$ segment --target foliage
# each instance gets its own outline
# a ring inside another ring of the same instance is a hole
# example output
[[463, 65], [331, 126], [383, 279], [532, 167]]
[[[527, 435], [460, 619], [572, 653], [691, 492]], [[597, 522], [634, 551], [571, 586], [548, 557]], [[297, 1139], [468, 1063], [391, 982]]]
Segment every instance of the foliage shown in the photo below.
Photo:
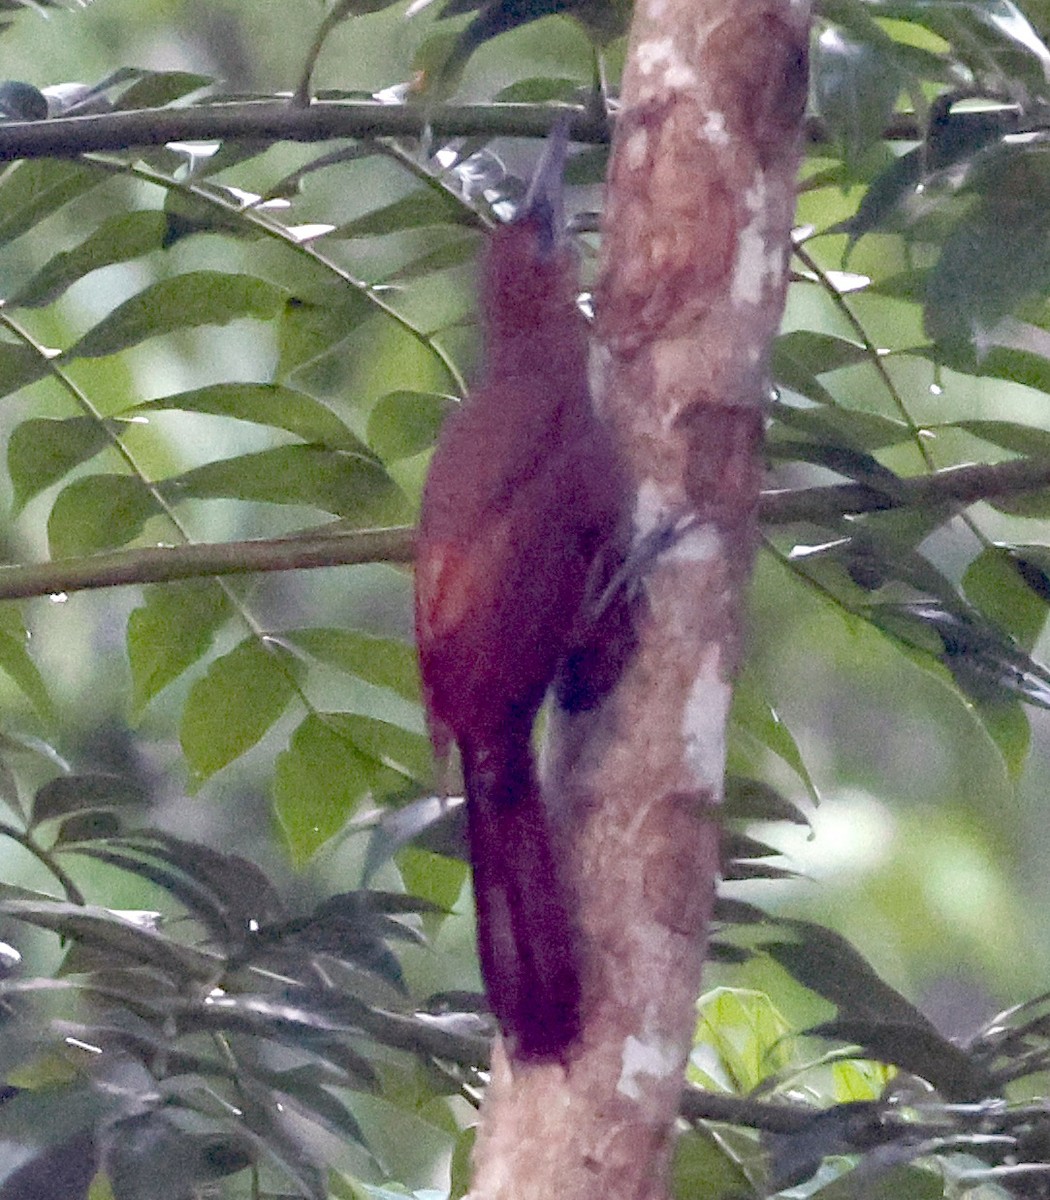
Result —
[[[475, 359], [469, 270], [487, 229], [520, 197], [529, 163], [493, 135], [550, 121], [536, 103], [589, 100], [590, 55], [564, 19], [466, 41], [429, 10], [414, 17], [424, 94], [392, 78], [379, 107], [368, 92], [322, 89], [322, 104], [299, 110], [264, 92], [226, 96], [205, 73], [120, 67], [94, 86], [3, 84], [0, 111], [32, 133], [65, 113], [86, 115], [75, 156], [28, 155], [0, 173], [0, 375], [12, 509], [0, 578], [0, 661], [6, 709], [0, 739], [0, 832], [45, 874], [0, 890], [0, 1013], [4, 1022], [0, 1132], [22, 1150], [0, 1166], [0, 1195], [147, 1196], [166, 1178], [170, 1194], [374, 1196], [450, 1182], [459, 1195], [490, 1028], [469, 989], [443, 987], [412, 949], [448, 937], [463, 881], [461, 811], [432, 797], [401, 564], [428, 450]], [[918, 1198], [997, 1187], [1045, 1190], [1046, 1118], [1037, 1098], [1048, 1063], [1045, 999], [1018, 1006], [965, 1041], [948, 1039], [837, 932], [750, 904], [789, 874], [765, 839], [771, 822], [806, 823], [793, 797], [820, 798], [820, 755], [780, 702], [776, 664], [804, 685], [814, 642], [864, 647], [867, 686], [904, 679], [943, 706], [959, 743], [993, 763], [1007, 795], [1029, 753], [1029, 711], [1050, 707], [1050, 674], [1035, 655], [1050, 597], [1047, 513], [1049, 284], [1046, 13], [1001, 0], [824, 0], [814, 39], [813, 104], [789, 315], [776, 347], [768, 445], [773, 469], [800, 492], [787, 518], [771, 496], [756, 597], [754, 648], [734, 708], [721, 934], [711, 952], [721, 985], [702, 1001], [690, 1081], [676, 1177], [680, 1196], [881, 1190]], [[267, 790], [287, 855], [305, 870], [294, 882], [168, 824], [151, 757], [201, 795]], [[481, 67], [462, 76], [485, 100], [468, 137], [416, 135], [446, 102], [474, 45]], [[148, 109], [151, 122], [214, 121], [157, 145], [87, 146], [97, 128]], [[304, 65], [301, 99], [335, 39], [386, 15], [371, 2], [330, 4]], [[66, 714], [88, 710], [82, 743], [100, 743], [112, 689], [137, 726], [120, 764], [91, 762]], [[122, 659], [70, 686], [53, 666], [64, 642], [73, 662], [119, 621]], [[822, 1014], [797, 1021], [748, 981], [753, 970], [790, 975]], [[593, 186], [604, 174], [606, 127], [588, 116], [594, 144], [573, 159], [571, 181]], [[133, 608], [76, 609], [75, 589], [137, 584]], [[562, 56], [535, 75], [508, 49], [547, 37]], [[315, 111], [343, 113], [345, 134], [298, 140]], [[349, 828], [360, 887], [330, 883]], [[977, 458], [991, 466], [965, 494], [955, 469]], [[0, 24], [56, 5], [0, 2]], [[1003, 482], [1016, 459], [1037, 469], [1021, 491]], [[278, 571], [308, 561], [339, 581]], [[600, 37], [613, 78], [621, 47]]]

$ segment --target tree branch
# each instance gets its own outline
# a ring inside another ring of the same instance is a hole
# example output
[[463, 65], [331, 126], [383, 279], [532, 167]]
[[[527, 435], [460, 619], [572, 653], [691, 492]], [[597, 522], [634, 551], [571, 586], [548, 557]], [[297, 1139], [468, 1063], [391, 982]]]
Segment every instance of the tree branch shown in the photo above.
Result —
[[407, 526], [389, 529], [340, 532], [312, 531], [291, 537], [136, 549], [93, 555], [82, 559], [0, 567], [0, 600], [20, 599], [119, 586], [169, 582], [180, 579], [306, 569], [377, 562], [412, 562], [413, 530]]
[[[181, 579], [322, 568], [378, 562], [411, 563], [413, 552], [413, 531], [409, 526], [388, 529], [339, 531], [323, 528], [287, 537], [113, 551], [75, 560], [0, 566], [0, 601], [29, 598], [121, 586], [168, 582]], [[900, 480], [891, 494], [861, 483], [765, 491], [760, 497], [759, 518], [766, 526], [834, 520], [846, 513], [859, 514], [895, 508], [966, 504], [1050, 488], [1050, 462], [1040, 459], [1018, 459], [990, 465], [982, 464], [948, 468], [940, 472]]]
[[958, 504], [962, 505], [1025, 493], [1050, 487], [1050, 461], [1021, 458], [998, 463], [956, 466], [929, 474], [900, 479], [890, 493], [860, 482], [820, 487], [766, 491], [761, 495], [760, 520], [768, 525], [833, 519], [845, 514], [860, 514], [899, 508]]
[[[0, 162], [26, 158], [71, 157], [86, 153], [115, 152], [137, 147], [158, 146], [173, 142], [223, 140], [320, 142], [340, 138], [422, 137], [427, 130], [438, 139], [456, 137], [545, 137], [559, 109], [547, 104], [511, 104], [443, 105], [426, 108], [422, 103], [390, 104], [374, 101], [315, 100], [308, 106], [297, 105], [291, 98], [276, 97], [249, 101], [213, 101], [185, 107], [167, 107], [54, 118], [41, 121], [0, 122]], [[575, 143], [608, 144], [612, 135], [614, 118], [603, 119], [588, 108], [579, 107], [572, 121], [569, 134]], [[915, 117], [901, 113], [884, 132], [886, 140], [920, 140], [924, 132]], [[812, 116], [805, 123], [806, 139], [813, 145], [831, 140], [825, 121]]]
[[[70, 157], [85, 153], [113, 151], [185, 141], [238, 140], [320, 142], [338, 138], [422, 137], [427, 130], [437, 139], [453, 137], [546, 136], [560, 109], [547, 104], [508, 104], [436, 107], [431, 110], [415, 104], [386, 104], [375, 101], [316, 101], [304, 108], [282, 98], [242, 102], [217, 102], [188, 107], [169, 107], [0, 124], [0, 161], [45, 157]], [[572, 141], [603, 144], [611, 138], [611, 124], [580, 107], [569, 126]]]

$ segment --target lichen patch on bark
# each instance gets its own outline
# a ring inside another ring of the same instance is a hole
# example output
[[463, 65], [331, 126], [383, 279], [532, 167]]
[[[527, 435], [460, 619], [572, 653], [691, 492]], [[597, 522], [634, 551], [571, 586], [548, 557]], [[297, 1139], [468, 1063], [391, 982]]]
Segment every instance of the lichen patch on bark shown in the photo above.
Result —
[[650, 1035], [645, 1041], [632, 1035], [626, 1038], [623, 1045], [622, 1068], [616, 1091], [632, 1100], [641, 1099], [646, 1079], [662, 1080], [670, 1074], [677, 1075], [681, 1070], [681, 1049], [673, 1040], [657, 1035]]
[[719, 645], [711, 644], [706, 650], [682, 713], [682, 731], [687, 765], [695, 778], [697, 787], [705, 790], [713, 798], [720, 798], [726, 753], [725, 733], [732, 694]]

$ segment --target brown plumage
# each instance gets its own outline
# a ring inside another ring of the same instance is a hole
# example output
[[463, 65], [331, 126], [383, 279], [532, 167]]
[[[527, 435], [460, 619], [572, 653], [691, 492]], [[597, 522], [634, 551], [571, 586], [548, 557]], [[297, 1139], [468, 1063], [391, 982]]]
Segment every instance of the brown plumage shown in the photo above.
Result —
[[[559, 239], [560, 206], [557, 202], [567, 134], [564, 125], [555, 130], [543, 165], [518, 218], [492, 232], [482, 263], [480, 307], [486, 340], [482, 379], [442, 430], [424, 492], [416, 556], [416, 623], [421, 669], [432, 736], [440, 756], [455, 739], [463, 762], [482, 969], [491, 1005], [518, 1059], [562, 1058], [579, 1033], [581, 992], [580, 944], [557, 837], [540, 790], [530, 744], [535, 716], [568, 655], [576, 664], [598, 658], [591, 648], [576, 654], [579, 632], [589, 625], [585, 607], [615, 567], [626, 494], [623, 473], [608, 434], [593, 413], [587, 379], [588, 325], [577, 305], [578, 272], [575, 256]], [[575, 678], [564, 690], [573, 705], [590, 703], [585, 684]]]

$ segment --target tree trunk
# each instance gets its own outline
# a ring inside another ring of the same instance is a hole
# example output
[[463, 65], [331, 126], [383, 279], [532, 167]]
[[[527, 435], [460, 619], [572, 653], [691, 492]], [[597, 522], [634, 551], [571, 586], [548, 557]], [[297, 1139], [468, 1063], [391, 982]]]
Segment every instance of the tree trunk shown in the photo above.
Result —
[[604, 219], [593, 381], [598, 405], [618, 434], [637, 492], [635, 538], [689, 514], [688, 528], [671, 547], [646, 566], [638, 650], [614, 693], [597, 712], [554, 715], [546, 759], [545, 788], [566, 823], [587, 955], [583, 1044], [565, 1065], [512, 1068], [497, 1051], [475, 1150], [473, 1200], [659, 1200], [665, 1195], [683, 1072], [689, 1052], [719, 863], [718, 803], [722, 794], [726, 730], [756, 532], [763, 403], [767, 395], [769, 350], [783, 311], [806, 79], [809, 7], [787, 0], [637, 0], [613, 150]]

